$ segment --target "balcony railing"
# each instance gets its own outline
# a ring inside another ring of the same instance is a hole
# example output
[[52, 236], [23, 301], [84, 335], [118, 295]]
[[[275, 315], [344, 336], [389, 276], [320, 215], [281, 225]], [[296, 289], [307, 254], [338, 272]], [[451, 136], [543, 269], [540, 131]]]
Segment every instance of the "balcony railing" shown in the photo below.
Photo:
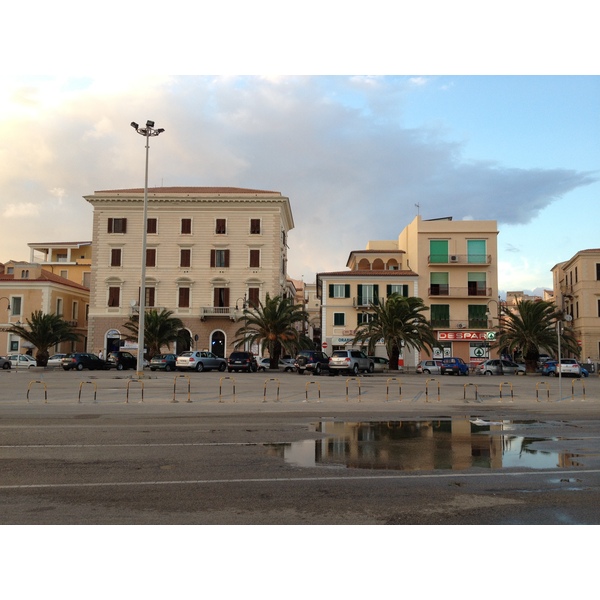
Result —
[[491, 255], [481, 254], [445, 254], [435, 255], [428, 255], [428, 264], [440, 264], [447, 265], [451, 264], [468, 265], [486, 265], [491, 264]]
[[200, 318], [203, 320], [207, 318], [228, 318], [232, 320], [236, 320], [238, 318], [243, 315], [243, 311], [239, 310], [236, 311], [235, 307], [220, 307], [211, 306], [207, 307], [200, 307]]
[[428, 288], [428, 294], [431, 298], [433, 296], [456, 297], [490, 297], [492, 294], [492, 288], [488, 287], [484, 288], [464, 287], [450, 287], [441, 284], [439, 285], [434, 285]]
[[454, 329], [458, 330], [465, 329], [489, 329], [490, 322], [485, 318], [473, 318], [469, 319], [433, 319], [429, 322], [434, 329]]

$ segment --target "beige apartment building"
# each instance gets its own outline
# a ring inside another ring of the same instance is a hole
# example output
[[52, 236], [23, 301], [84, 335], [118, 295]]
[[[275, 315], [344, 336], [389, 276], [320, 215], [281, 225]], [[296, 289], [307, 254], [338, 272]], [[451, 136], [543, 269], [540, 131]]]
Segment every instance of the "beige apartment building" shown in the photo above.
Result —
[[[193, 341], [193, 349], [209, 350], [224, 358], [232, 351], [235, 331], [242, 325], [242, 307], [264, 301], [266, 295], [285, 295], [289, 288], [287, 280], [287, 235], [294, 226], [289, 199], [279, 192], [225, 187], [166, 187], [148, 189], [145, 301], [147, 309], [167, 309], [182, 320]], [[137, 311], [140, 290], [144, 189], [123, 189], [96, 192], [84, 198], [93, 206], [93, 259], [89, 319], [89, 350], [111, 350], [121, 346], [136, 347], [136, 342], [126, 342], [124, 325]], [[181, 345], [174, 349], [179, 353], [187, 349]]]
[[581, 348], [580, 358], [584, 362], [589, 358], [594, 363], [600, 362], [600, 249], [586, 249], [578, 252], [570, 259], [556, 265], [552, 268], [554, 297], [558, 307], [563, 309], [572, 319], [568, 325], [572, 328]]
[[42, 264], [14, 261], [9, 261], [3, 265], [3, 271], [0, 276], [0, 354], [15, 352], [25, 353], [31, 349], [35, 356], [35, 351], [28, 342], [6, 330], [13, 325], [26, 325], [26, 321], [36, 309], [48, 314], [54, 313], [61, 316], [73, 326], [74, 330], [81, 337], [79, 342], [65, 342], [53, 348], [54, 352], [63, 352], [82, 351], [86, 348], [87, 338], [87, 315], [89, 300], [89, 288], [50, 271]]
[[[395, 292], [405, 295], [421, 297], [430, 310], [428, 315], [440, 348], [435, 350], [434, 356], [457, 356], [469, 363], [478, 363], [497, 353], [490, 350], [490, 343], [493, 339], [492, 328], [498, 326], [497, 221], [454, 221], [451, 217], [439, 219], [425, 220], [418, 216], [400, 233], [397, 241], [369, 241], [366, 250], [352, 252], [346, 266], [350, 270], [317, 274], [317, 286], [322, 305], [323, 348], [332, 349], [350, 346], [356, 327], [369, 317], [368, 305]], [[426, 357], [415, 353], [402, 356], [403, 365], [410, 368]]]

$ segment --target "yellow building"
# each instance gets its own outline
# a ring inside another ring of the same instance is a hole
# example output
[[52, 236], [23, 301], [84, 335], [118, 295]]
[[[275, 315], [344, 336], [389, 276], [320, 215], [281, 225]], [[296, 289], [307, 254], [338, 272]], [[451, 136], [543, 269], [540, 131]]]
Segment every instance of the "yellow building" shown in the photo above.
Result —
[[9, 261], [4, 266], [0, 278], [0, 353], [5, 354], [12, 352], [26, 353], [30, 348], [35, 356], [35, 351], [28, 342], [6, 330], [13, 325], [24, 325], [34, 311], [39, 310], [44, 313], [60, 315], [74, 327], [74, 332], [80, 335], [80, 342], [65, 342], [52, 349], [56, 352], [84, 351], [86, 347], [87, 329], [87, 315], [89, 299], [89, 291], [87, 287], [45, 269], [43, 265], [25, 262]]
[[[252, 305], [264, 300], [266, 295], [284, 295], [287, 291], [287, 234], [294, 227], [289, 199], [278, 192], [235, 188], [173, 187], [150, 189], [148, 193], [145, 305], [148, 309], [167, 309], [182, 320], [193, 341], [193, 349], [207, 349], [220, 356], [227, 356], [232, 350], [244, 303]], [[123, 326], [135, 313], [138, 306], [142, 260], [143, 189], [96, 191], [85, 198], [93, 207], [93, 256], [89, 324], [89, 349], [113, 350], [123, 344], [126, 331]], [[188, 348], [177, 347], [178, 353]]]
[[572, 328], [581, 348], [580, 358], [584, 363], [589, 357], [592, 362], [596, 363], [600, 362], [600, 249], [589, 249], [579, 251], [570, 259], [554, 266], [551, 270], [553, 274], [553, 288], [555, 301], [558, 307], [563, 309], [572, 319], [568, 325]]
[[[385, 297], [394, 291], [404, 295], [421, 297], [430, 310], [429, 317], [442, 351], [436, 351], [435, 356], [457, 356], [469, 363], [478, 363], [490, 357], [490, 329], [497, 325], [498, 301], [497, 257], [497, 221], [455, 221], [450, 218], [424, 220], [418, 215], [400, 234], [397, 241], [369, 241], [366, 250], [352, 252], [346, 266], [350, 270], [331, 273], [318, 273], [317, 285], [323, 306], [321, 318], [325, 348], [336, 349], [350, 343], [356, 328], [367, 316], [369, 303]], [[412, 367], [424, 358], [415, 353], [403, 357], [405, 366]]]

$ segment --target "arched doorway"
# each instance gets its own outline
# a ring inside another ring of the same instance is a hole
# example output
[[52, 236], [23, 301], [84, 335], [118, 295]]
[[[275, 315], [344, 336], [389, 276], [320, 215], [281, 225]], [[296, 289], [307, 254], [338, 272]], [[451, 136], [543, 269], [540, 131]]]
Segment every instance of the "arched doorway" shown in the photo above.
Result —
[[210, 351], [218, 357], [225, 358], [225, 347], [226, 349], [225, 340], [225, 335], [222, 331], [218, 330], [211, 333], [210, 344]]
[[191, 332], [187, 329], [181, 329], [178, 331], [178, 335], [175, 346], [177, 354], [191, 350], [192, 342]]

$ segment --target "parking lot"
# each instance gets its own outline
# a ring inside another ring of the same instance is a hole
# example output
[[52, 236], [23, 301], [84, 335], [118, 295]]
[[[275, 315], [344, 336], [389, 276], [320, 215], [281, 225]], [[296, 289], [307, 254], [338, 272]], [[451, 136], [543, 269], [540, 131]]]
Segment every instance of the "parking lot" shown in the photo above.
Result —
[[519, 376], [509, 377], [443, 376], [386, 373], [362, 376], [315, 377], [293, 373], [147, 373], [138, 381], [133, 371], [81, 372], [30, 369], [26, 371], [0, 373], [0, 431], [2, 435], [1, 517], [3, 524], [301, 524], [597, 524], [600, 495], [600, 380], [594, 376], [580, 380]]

